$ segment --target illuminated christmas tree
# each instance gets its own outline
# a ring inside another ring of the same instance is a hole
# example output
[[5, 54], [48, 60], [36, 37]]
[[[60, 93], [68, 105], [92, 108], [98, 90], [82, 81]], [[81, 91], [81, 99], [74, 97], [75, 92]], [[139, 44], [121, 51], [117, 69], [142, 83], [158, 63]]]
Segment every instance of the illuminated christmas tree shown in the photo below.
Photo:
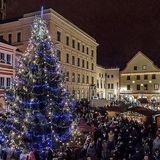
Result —
[[1, 117], [0, 121], [1, 141], [13, 147], [21, 150], [22, 149], [31, 150], [35, 148], [39, 150], [43, 150], [46, 146], [53, 147], [56, 143], [56, 141], [65, 141], [70, 135], [70, 128], [72, 121], [71, 107], [73, 107], [72, 101], [69, 97], [68, 93], [64, 86], [64, 74], [62, 73], [60, 65], [56, 54], [57, 52], [55, 47], [51, 40], [51, 38], [48, 31], [46, 22], [40, 17], [36, 17], [33, 22], [31, 28], [32, 26], [31, 37], [29, 43], [24, 55], [18, 63], [15, 80], [14, 80], [12, 89], [7, 92], [6, 97], [6, 103], [9, 110], [5, 115]]

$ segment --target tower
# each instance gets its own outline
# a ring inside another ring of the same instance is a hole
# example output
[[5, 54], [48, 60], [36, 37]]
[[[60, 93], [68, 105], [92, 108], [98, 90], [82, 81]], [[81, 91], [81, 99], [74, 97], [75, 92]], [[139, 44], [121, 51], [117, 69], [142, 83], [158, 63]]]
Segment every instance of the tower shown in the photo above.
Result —
[[0, 0], [0, 20], [3, 21], [6, 19], [6, 0]]

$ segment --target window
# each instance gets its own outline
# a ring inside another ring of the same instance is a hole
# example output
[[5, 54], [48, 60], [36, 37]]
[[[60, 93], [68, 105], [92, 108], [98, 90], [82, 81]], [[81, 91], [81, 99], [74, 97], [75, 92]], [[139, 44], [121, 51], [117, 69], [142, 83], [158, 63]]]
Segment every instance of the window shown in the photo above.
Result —
[[127, 90], [130, 90], [130, 85], [127, 85]]
[[137, 70], [137, 66], [134, 66], [134, 70]]
[[17, 42], [21, 42], [21, 32], [18, 32], [17, 35]]
[[78, 42], [77, 44], [77, 48], [80, 52], [80, 42]]
[[99, 80], [97, 80], [97, 88], [99, 88]]
[[2, 40], [3, 39], [3, 35], [0, 35], [0, 39]]
[[80, 74], [78, 74], [77, 77], [77, 82], [80, 83]]
[[4, 53], [0, 53], [0, 61], [1, 63], [5, 63], [5, 54]]
[[57, 31], [57, 41], [61, 41], [61, 32]]
[[108, 83], [108, 89], [110, 89], [110, 83]]
[[84, 53], [85, 48], [83, 44], [82, 47], [82, 52]]
[[85, 75], [83, 75], [82, 78], [82, 83], [85, 83]]
[[6, 86], [7, 88], [11, 86], [11, 80], [12, 79], [8, 78], [6, 80]]
[[108, 78], [110, 78], [110, 75], [107, 75]]
[[146, 70], [147, 68], [146, 64], [145, 66], [144, 64], [142, 67], [142, 70]]
[[75, 82], [75, 73], [72, 73], [72, 82]]
[[136, 79], [139, 80], [140, 80], [140, 75], [137, 75]]
[[94, 84], [94, 77], [92, 77], [92, 84]]
[[75, 65], [75, 58], [76, 57], [72, 56], [72, 65]]
[[69, 81], [69, 72], [66, 72], [66, 81]]
[[86, 61], [82, 60], [82, 68], [86, 67], [85, 66], [85, 62]]
[[137, 84], [137, 90], [140, 90], [140, 86], [141, 85]]
[[130, 80], [130, 76], [127, 76], [127, 80]]
[[69, 46], [69, 36], [66, 36], [66, 45]]
[[112, 82], [111, 87], [111, 89], [114, 89], [114, 84]]
[[77, 58], [77, 66], [80, 66], [80, 58]]
[[111, 78], [113, 78], [113, 75], [111, 75]]
[[89, 69], [89, 62], [87, 60], [87, 67], [85, 68]]
[[86, 78], [86, 82], [88, 85], [89, 81], [89, 76], [87, 76]]
[[0, 88], [4, 88], [4, 81], [5, 81], [4, 77], [0, 77]]
[[72, 47], [75, 48], [75, 40], [73, 38], [72, 43]]
[[94, 70], [94, 64], [92, 62], [92, 70]]
[[91, 50], [91, 56], [94, 57], [94, 50]]
[[69, 54], [66, 54], [66, 63], [69, 63]]
[[11, 64], [11, 55], [7, 54], [7, 64]]
[[147, 80], [148, 79], [148, 75], [144, 75], [144, 80]]
[[57, 55], [58, 61], [61, 61], [61, 51], [59, 50], [57, 50]]
[[89, 49], [90, 48], [86, 47], [86, 53], [89, 54]]
[[148, 84], [144, 84], [144, 90], [148, 90]]
[[11, 45], [12, 41], [12, 34], [8, 34], [8, 41]]
[[154, 90], [159, 90], [159, 84], [154, 84]]
[[103, 88], [102, 80], [100, 81], [101, 83], [101, 88]]
[[152, 74], [152, 79], [156, 79], [156, 74]]

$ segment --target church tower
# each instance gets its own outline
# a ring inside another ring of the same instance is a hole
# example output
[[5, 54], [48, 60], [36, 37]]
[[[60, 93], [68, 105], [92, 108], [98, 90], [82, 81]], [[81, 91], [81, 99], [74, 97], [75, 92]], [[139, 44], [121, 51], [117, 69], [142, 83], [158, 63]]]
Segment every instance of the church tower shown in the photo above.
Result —
[[6, 0], [0, 0], [0, 21], [2, 21], [6, 20]]

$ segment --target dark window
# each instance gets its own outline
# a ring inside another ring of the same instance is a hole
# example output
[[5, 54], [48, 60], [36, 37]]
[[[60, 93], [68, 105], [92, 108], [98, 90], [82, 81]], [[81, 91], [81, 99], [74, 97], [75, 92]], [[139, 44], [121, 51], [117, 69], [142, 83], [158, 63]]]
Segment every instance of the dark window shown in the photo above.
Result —
[[140, 90], [140, 86], [141, 85], [137, 84], [137, 90]]
[[11, 45], [12, 41], [12, 34], [8, 34], [8, 41]]
[[83, 51], [83, 54], [85, 49], [83, 48], [85, 48], [83, 44], [82, 46], [82, 53]]
[[127, 80], [130, 80], [130, 76], [127, 76]]
[[82, 78], [82, 83], [85, 83], [85, 75], [83, 75]]
[[91, 50], [91, 56], [94, 57], [94, 50]]
[[99, 80], [97, 80], [97, 88], [99, 88]]
[[108, 83], [108, 89], [110, 89], [110, 83]]
[[72, 73], [72, 82], [75, 82], [75, 73]]
[[152, 74], [152, 79], [156, 79], [156, 74]]
[[0, 77], [0, 88], [4, 88], [4, 79], [5, 81], [4, 77]]
[[70, 46], [69, 45], [69, 36], [66, 36], [66, 45]]
[[3, 39], [3, 35], [0, 35], [0, 39], [2, 40]]
[[94, 84], [94, 77], [92, 77], [92, 84]]
[[89, 76], [87, 76], [86, 78], [86, 82], [88, 85], [89, 81]]
[[101, 88], [103, 88], [102, 79], [101, 81]]
[[80, 74], [78, 74], [77, 77], [77, 82], [80, 83]]
[[137, 70], [137, 66], [134, 66], [134, 70]]
[[69, 81], [69, 72], [66, 72], [66, 81]]
[[17, 42], [21, 42], [21, 32], [18, 32], [17, 35]]
[[137, 75], [137, 80], [140, 80], [140, 75]]
[[127, 85], [127, 90], [130, 90], [130, 85]]
[[148, 90], [148, 84], [144, 84], [144, 90]]
[[94, 70], [94, 64], [92, 62], [92, 70]]
[[6, 80], [6, 86], [7, 88], [11, 86], [11, 80], [12, 79], [8, 78]]
[[80, 58], [77, 58], [77, 66], [80, 66]]
[[78, 42], [77, 45], [77, 49], [80, 50], [80, 42]]
[[7, 64], [11, 64], [11, 55], [7, 54]]
[[75, 40], [73, 38], [72, 43], [72, 47], [75, 48]]
[[5, 63], [5, 54], [4, 53], [0, 53], [0, 61], [1, 63]]
[[144, 80], [147, 80], [148, 79], [148, 75], [144, 75]]
[[111, 89], [114, 89], [114, 84], [112, 82], [111, 87]]
[[57, 55], [58, 61], [61, 61], [61, 51], [59, 50], [57, 50]]
[[87, 60], [87, 67], [85, 68], [89, 69], [89, 62]]
[[113, 78], [113, 75], [111, 75], [111, 78]]
[[61, 32], [57, 31], [57, 41], [61, 41]]
[[69, 54], [66, 54], [66, 63], [69, 63]]
[[82, 68], [86, 67], [85, 66], [85, 62], [86, 61], [82, 60]]
[[76, 57], [72, 56], [72, 65], [75, 65], [75, 58]]
[[90, 48], [86, 47], [86, 53], [89, 54], [89, 49]]
[[108, 78], [110, 78], [110, 75], [107, 75]]

